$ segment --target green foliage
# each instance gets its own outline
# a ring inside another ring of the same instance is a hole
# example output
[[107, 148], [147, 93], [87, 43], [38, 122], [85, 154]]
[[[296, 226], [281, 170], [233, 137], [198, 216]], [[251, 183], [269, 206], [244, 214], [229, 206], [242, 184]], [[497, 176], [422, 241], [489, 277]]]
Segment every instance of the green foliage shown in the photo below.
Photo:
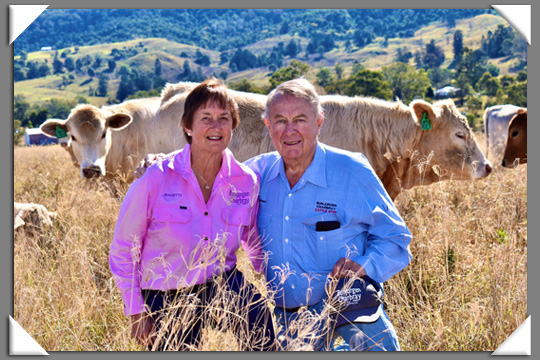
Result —
[[505, 26], [500, 23], [494, 33], [490, 31], [488, 32], [487, 37], [482, 36], [481, 45], [481, 49], [491, 58], [496, 58], [508, 55], [510, 55], [512, 51], [512, 43], [514, 38], [514, 34], [510, 26]]
[[500, 87], [500, 85], [499, 80], [495, 77], [492, 76], [489, 72], [485, 72], [477, 83], [476, 86], [478, 90], [483, 91], [486, 95], [491, 96], [495, 96]]
[[454, 32], [453, 41], [453, 51], [454, 55], [453, 62], [455, 64], [460, 62], [462, 57], [463, 45], [463, 33], [461, 30], [457, 30]]
[[390, 86], [383, 73], [379, 71], [373, 71], [365, 69], [356, 73], [347, 79], [345, 79], [346, 87], [346, 95], [351, 96], [359, 95], [364, 96], [370, 96], [388, 100], [390, 100], [392, 96], [392, 91], [390, 90]]
[[523, 81], [521, 82], [517, 82], [509, 86], [507, 92], [507, 102], [521, 107], [527, 107], [527, 81]]
[[228, 84], [229, 88], [234, 90], [248, 92], [254, 93], [267, 94], [266, 93], [263, 89], [256, 86], [250, 82], [246, 79], [243, 79], [237, 82], [232, 82]]
[[413, 66], [400, 62], [396, 62], [382, 69], [390, 88], [393, 89], [393, 98], [398, 98], [408, 103], [416, 98], [423, 98], [428, 87], [430, 87], [430, 81], [425, 70], [416, 70]]
[[422, 59], [422, 64], [425, 69], [437, 68], [445, 61], [445, 56], [443, 51], [441, 47], [440, 47], [435, 44], [435, 40], [431, 40], [430, 43], [426, 44], [426, 51]]
[[289, 66], [284, 68], [280, 69], [273, 73], [269, 80], [272, 88], [276, 87], [280, 84], [286, 81], [298, 78], [306, 74], [312, 68], [308, 64], [297, 60], [292, 60]]
[[438, 89], [450, 84], [453, 76], [453, 72], [451, 70], [443, 68], [436, 68], [427, 70], [427, 75], [429, 78], [432, 86]]
[[110, 79], [109, 76], [105, 75], [106, 74], [101, 74], [99, 78], [99, 82], [97, 92], [98, 96], [106, 97], [108, 93], [108, 84]]
[[330, 69], [326, 67], [325, 67], [318, 71], [317, 76], [316, 74], [317, 79], [316, 83], [324, 88], [325, 87], [329, 86], [332, 82], [332, 77]]
[[131, 95], [130, 95], [125, 99], [127, 100], [144, 98], [155, 97], [159, 97], [160, 95], [160, 91], [153, 89], [152, 90], [144, 91], [140, 90]]
[[407, 49], [407, 47], [404, 47], [403, 49], [400, 47], [398, 47], [397, 52], [395, 57], [395, 61], [404, 63], [408, 63], [411, 58], [413, 58], [412, 52]]
[[20, 143], [25, 133], [25, 129], [21, 126], [22, 124], [20, 120], [14, 119], [14, 138], [13, 138], [15, 146]]

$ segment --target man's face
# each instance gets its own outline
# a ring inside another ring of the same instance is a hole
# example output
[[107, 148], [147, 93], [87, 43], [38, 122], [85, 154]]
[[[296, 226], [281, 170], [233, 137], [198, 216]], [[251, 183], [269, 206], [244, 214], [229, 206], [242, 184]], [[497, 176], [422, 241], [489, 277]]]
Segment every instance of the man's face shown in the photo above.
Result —
[[314, 106], [303, 99], [288, 95], [279, 95], [268, 109], [268, 117], [265, 121], [275, 148], [283, 158], [286, 165], [290, 165], [298, 163], [304, 164], [307, 167], [312, 160], [316, 149], [317, 137], [323, 122], [323, 116], [317, 113]]

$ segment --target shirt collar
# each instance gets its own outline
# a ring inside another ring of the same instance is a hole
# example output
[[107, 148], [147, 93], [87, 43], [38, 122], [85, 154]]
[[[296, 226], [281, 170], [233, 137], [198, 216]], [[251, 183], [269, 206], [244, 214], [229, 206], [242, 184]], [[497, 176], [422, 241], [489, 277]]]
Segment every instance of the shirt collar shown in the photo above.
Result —
[[[301, 178], [304, 180], [312, 183], [315, 185], [325, 188], [327, 187], [326, 172], [326, 151], [320, 142], [317, 142], [317, 145], [314, 157], [312, 161]], [[279, 160], [270, 165], [267, 181], [271, 181], [276, 177], [281, 174], [282, 178], [286, 180], [286, 175], [283, 160], [280, 155]]]

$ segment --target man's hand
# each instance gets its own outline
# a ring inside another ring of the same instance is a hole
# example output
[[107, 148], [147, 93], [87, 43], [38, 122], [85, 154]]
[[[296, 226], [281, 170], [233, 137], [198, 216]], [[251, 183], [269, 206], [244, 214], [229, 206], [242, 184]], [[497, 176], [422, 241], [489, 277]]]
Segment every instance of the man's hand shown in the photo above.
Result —
[[157, 154], [148, 154], [142, 159], [137, 167], [134, 172], [135, 177], [138, 178], [142, 177], [146, 170], [146, 169], [159, 160], [164, 157], [165, 157], [165, 154], [161, 153]]
[[148, 314], [144, 313], [137, 314], [131, 315], [131, 337], [137, 340], [138, 343], [142, 345], [152, 345], [156, 338], [156, 329], [154, 321]]
[[331, 277], [338, 279], [349, 277], [353, 277], [354, 276], [360, 278], [363, 276], [367, 275], [363, 267], [357, 263], [347, 258], [340, 258], [336, 263], [333, 268], [329, 275]]

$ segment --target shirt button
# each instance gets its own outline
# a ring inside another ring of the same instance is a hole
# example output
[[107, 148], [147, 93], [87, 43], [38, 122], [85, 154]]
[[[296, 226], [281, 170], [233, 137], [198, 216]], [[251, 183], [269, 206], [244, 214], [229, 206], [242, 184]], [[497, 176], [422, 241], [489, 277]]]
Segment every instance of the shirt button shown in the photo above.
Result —
[[295, 285], [293, 283], [291, 286], [292, 289], [295, 289]]
[[287, 238], [284, 240], [286, 244], [287, 242], [288, 244], [289, 239]]
[[290, 193], [287, 195], [290, 197], [293, 195]]
[[206, 217], [208, 214], [208, 212], [205, 211], [204, 214]]
[[321, 235], [320, 240], [323, 240], [325, 238], [322, 236]]
[[289, 217], [287, 216], [284, 218], [287, 220], [289, 220]]

